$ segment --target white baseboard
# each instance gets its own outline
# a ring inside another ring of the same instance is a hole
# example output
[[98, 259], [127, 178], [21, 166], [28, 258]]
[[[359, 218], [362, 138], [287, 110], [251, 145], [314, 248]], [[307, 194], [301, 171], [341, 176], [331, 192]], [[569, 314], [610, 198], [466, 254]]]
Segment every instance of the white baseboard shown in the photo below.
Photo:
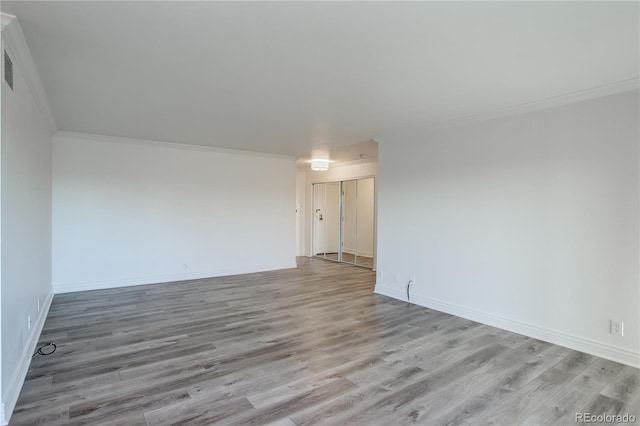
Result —
[[160, 283], [191, 280], [253, 273], [284, 269], [297, 268], [295, 258], [292, 262], [284, 263], [280, 265], [258, 265], [193, 272], [188, 272], [173, 274], [167, 274], [153, 275], [141, 277], [134, 277], [120, 280], [67, 283], [53, 283], [53, 290], [55, 294], [94, 290], [98, 290]]
[[[638, 368], [640, 368], [640, 353], [631, 350], [554, 330], [476, 310], [413, 294], [411, 294], [411, 303], [444, 312], [464, 318], [510, 331], [545, 341]], [[375, 293], [406, 301], [406, 293], [400, 290], [376, 284]]]
[[1, 408], [2, 414], [1, 420], [3, 425], [7, 424], [15, 407], [32, 359], [32, 355], [35, 351], [47, 317], [53, 298], [53, 293], [50, 293], [45, 300], [33, 328], [28, 341], [24, 348], [20, 362], [10, 380], [6, 391], [4, 395]]

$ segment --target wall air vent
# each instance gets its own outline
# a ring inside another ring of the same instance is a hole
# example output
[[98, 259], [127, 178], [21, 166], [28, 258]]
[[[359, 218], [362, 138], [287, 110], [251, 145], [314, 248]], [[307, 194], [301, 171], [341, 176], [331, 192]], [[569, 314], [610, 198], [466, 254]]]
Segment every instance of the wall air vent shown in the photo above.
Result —
[[4, 78], [7, 83], [12, 90], [13, 90], [13, 64], [9, 56], [5, 50], [4, 52]]

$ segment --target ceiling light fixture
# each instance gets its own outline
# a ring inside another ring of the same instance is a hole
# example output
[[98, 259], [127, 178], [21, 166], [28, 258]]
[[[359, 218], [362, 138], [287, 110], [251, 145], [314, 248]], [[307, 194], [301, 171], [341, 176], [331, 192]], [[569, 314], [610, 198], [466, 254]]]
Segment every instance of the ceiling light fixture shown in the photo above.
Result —
[[311, 160], [311, 170], [316, 171], [327, 171], [329, 168], [329, 161], [327, 160]]

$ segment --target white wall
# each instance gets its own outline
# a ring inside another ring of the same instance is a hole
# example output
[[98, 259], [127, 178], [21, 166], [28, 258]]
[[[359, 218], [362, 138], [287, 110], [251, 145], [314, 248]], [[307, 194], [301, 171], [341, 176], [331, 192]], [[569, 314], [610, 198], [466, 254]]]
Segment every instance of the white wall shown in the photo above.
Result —
[[295, 267], [295, 163], [293, 158], [262, 155], [160, 143], [148, 143], [83, 135], [56, 134], [53, 145], [53, 286], [55, 292], [63, 292], [226, 275]]
[[[16, 37], [21, 35], [17, 22], [13, 22], [2, 31], [3, 45], [9, 52], [14, 65], [14, 91], [2, 78], [1, 172], [1, 319], [2, 401], [5, 411], [5, 417], [9, 417], [15, 405], [31, 359], [31, 353], [37, 342], [52, 297], [51, 280], [51, 131], [30, 86], [25, 79], [23, 64], [16, 54]], [[13, 43], [8, 43], [5, 37], [11, 30]], [[30, 54], [26, 51], [18, 54]]]
[[[415, 276], [411, 301], [634, 365], [639, 365], [639, 219], [639, 93], [635, 91], [436, 133], [380, 139], [380, 167], [378, 217], [378, 292], [406, 300], [406, 281]], [[625, 321], [625, 337], [618, 337], [609, 333], [609, 318]], [[395, 273], [400, 274], [400, 283], [395, 282]]]

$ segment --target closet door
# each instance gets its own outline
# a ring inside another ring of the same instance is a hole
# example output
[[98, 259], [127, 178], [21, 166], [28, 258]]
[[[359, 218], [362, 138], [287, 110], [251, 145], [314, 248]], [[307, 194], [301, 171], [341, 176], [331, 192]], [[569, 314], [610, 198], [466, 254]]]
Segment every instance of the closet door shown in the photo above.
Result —
[[341, 246], [342, 250], [342, 261], [346, 263], [356, 264], [357, 260], [357, 244], [358, 238], [357, 231], [358, 223], [357, 180], [342, 181], [342, 242]]
[[331, 182], [325, 184], [325, 206], [324, 227], [325, 233], [324, 237], [325, 245], [325, 258], [329, 260], [340, 261], [340, 182]]
[[367, 178], [357, 180], [357, 232], [355, 256], [355, 263], [358, 265], [373, 268], [375, 219], [375, 182], [374, 178]]
[[313, 227], [313, 255], [324, 259], [372, 268], [373, 264], [375, 190], [373, 177], [339, 182], [319, 183], [313, 185], [314, 220]]

